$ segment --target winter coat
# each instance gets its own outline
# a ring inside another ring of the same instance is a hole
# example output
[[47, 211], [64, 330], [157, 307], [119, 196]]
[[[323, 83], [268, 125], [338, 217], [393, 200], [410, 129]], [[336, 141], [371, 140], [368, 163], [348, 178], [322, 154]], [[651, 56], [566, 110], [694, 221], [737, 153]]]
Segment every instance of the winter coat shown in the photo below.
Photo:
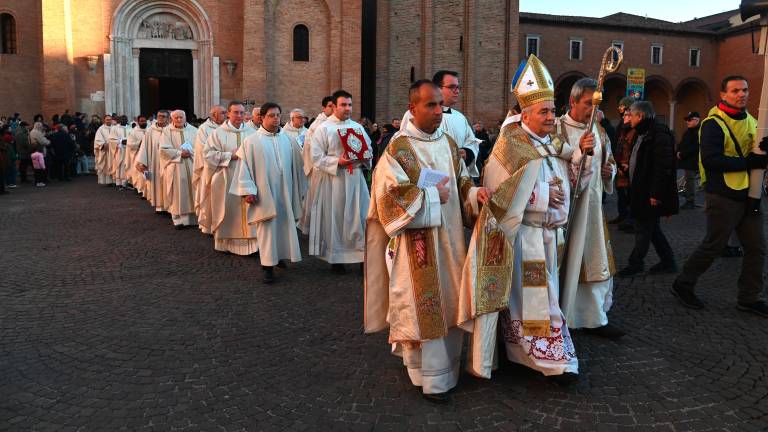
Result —
[[[679, 206], [676, 178], [674, 139], [667, 126], [657, 123], [652, 119], [644, 119], [636, 128], [638, 136], [635, 145], [632, 158], [634, 162], [630, 161], [631, 170], [630, 201], [632, 215], [639, 218], [646, 218], [656, 216], [666, 216], [678, 214]], [[650, 198], [654, 198], [661, 203], [654, 207], [650, 205]]]

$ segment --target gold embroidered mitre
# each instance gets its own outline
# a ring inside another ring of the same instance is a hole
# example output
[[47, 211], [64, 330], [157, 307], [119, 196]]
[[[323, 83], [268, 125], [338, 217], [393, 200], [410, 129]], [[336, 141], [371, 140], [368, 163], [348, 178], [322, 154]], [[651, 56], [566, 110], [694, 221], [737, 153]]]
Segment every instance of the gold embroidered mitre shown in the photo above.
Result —
[[538, 103], [546, 101], [554, 101], [554, 85], [550, 73], [546, 67], [535, 55], [531, 54], [527, 61], [520, 65], [513, 81], [513, 91], [522, 109]]

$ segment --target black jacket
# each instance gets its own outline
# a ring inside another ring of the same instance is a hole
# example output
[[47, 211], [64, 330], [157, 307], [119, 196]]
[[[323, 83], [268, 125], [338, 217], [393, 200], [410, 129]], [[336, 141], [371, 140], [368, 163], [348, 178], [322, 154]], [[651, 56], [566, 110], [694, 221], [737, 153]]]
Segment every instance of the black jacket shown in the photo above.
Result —
[[[703, 123], [701, 131], [701, 159], [706, 175], [706, 182], [704, 186], [706, 192], [717, 194], [734, 200], [745, 201], [748, 193], [748, 189], [740, 190], [731, 189], [725, 184], [723, 173], [727, 172], [744, 171], [748, 169], [746, 159], [741, 157], [731, 157], [724, 154], [724, 148], [725, 136], [722, 129], [715, 120], [710, 120]], [[738, 120], [746, 119], [747, 113], [743, 112], [729, 117]]]
[[677, 152], [679, 152], [681, 157], [678, 161], [678, 168], [688, 170], [698, 170], [699, 142], [699, 134], [700, 126], [698, 125], [692, 128], [688, 128], [683, 135], [682, 139], [678, 145]]
[[75, 146], [73, 141], [68, 132], [60, 130], [49, 136], [55, 159], [61, 160], [65, 161], [71, 159], [74, 153]]
[[[677, 214], [679, 205], [676, 178], [674, 139], [667, 126], [657, 123], [652, 119], [645, 119], [637, 127], [638, 138], [635, 145], [636, 149], [634, 169], [631, 179], [631, 210], [634, 217], [644, 218], [656, 216], [665, 216]], [[650, 198], [654, 198], [660, 201], [659, 205], [655, 207], [650, 206]]]

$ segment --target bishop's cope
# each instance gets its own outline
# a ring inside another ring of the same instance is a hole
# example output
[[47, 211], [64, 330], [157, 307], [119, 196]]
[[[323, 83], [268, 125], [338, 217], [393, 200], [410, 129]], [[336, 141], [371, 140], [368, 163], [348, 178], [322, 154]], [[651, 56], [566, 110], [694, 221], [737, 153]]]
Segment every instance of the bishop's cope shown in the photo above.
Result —
[[428, 80], [419, 80], [412, 85], [409, 92], [409, 110], [411, 114], [407, 125], [395, 134], [381, 157], [373, 174], [371, 202], [367, 217], [366, 240], [364, 321], [365, 331], [370, 333], [389, 329], [389, 339], [393, 354], [401, 357], [413, 384], [420, 387], [423, 395], [430, 400], [447, 401], [447, 392], [457, 385], [464, 332], [457, 326], [471, 320], [470, 310], [461, 303], [468, 296], [461, 292], [461, 269], [466, 256], [464, 227], [470, 227], [480, 204], [488, 201], [490, 190], [474, 186], [456, 143], [440, 126], [443, 120], [442, 95], [438, 86]]
[[[563, 227], [569, 219], [568, 211], [575, 180], [574, 171], [584, 153], [589, 153], [593, 149], [594, 137], [591, 133], [580, 136], [577, 149], [570, 144], [555, 120], [553, 81], [545, 65], [532, 54], [519, 68], [513, 81], [513, 90], [522, 109], [521, 122], [510, 122], [503, 127], [484, 170], [484, 186], [495, 190], [490, 203], [481, 209], [472, 236], [462, 275], [462, 292], [470, 296], [463, 302], [470, 310], [466, 313], [474, 320], [466, 325], [472, 333], [467, 365], [468, 372], [489, 379], [495, 366], [498, 322], [508, 359], [538, 371], [556, 381], [564, 383], [575, 381], [578, 371], [578, 361], [565, 317], [559, 306], [558, 260], [564, 241]], [[579, 187], [583, 189], [591, 180], [589, 158]]]

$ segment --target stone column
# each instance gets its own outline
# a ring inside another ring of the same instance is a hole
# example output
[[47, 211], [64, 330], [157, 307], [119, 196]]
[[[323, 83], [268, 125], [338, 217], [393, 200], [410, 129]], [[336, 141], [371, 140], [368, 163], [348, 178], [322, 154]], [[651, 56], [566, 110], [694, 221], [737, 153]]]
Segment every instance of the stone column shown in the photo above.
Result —
[[669, 111], [668, 126], [670, 130], [674, 130], [675, 118], [675, 108], [677, 103], [678, 102], [674, 100], [670, 100], [669, 103]]

